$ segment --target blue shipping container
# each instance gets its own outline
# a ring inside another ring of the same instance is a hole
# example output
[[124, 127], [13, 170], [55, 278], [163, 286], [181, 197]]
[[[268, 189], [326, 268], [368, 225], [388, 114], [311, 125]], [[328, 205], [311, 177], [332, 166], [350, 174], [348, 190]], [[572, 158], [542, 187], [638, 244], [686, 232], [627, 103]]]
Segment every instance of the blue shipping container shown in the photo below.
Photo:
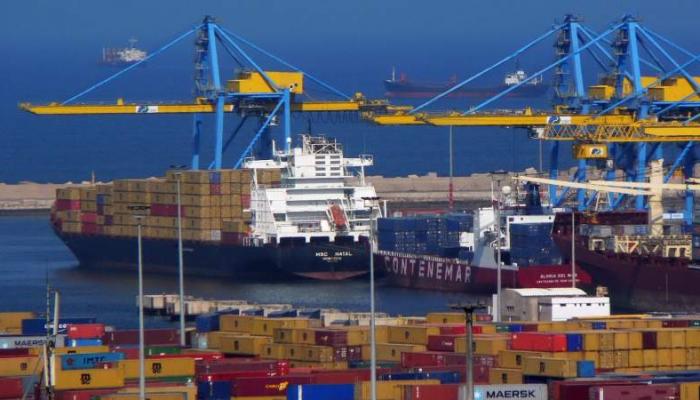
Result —
[[567, 352], [574, 352], [583, 351], [583, 335], [575, 333], [566, 333], [567, 347]]
[[209, 382], [198, 382], [197, 387], [197, 400], [227, 400], [231, 398], [231, 381], [213, 381]]
[[602, 321], [598, 321], [596, 322], [592, 322], [592, 329], [597, 330], [606, 330], [606, 322]]
[[197, 316], [195, 321], [196, 325], [196, 330], [199, 332], [204, 332], [219, 331], [219, 313], [210, 313]]
[[303, 317], [311, 319], [320, 319], [321, 317], [321, 310], [319, 309], [313, 309], [309, 310], [300, 310], [299, 313], [299, 317]]
[[264, 316], [264, 309], [260, 308], [261, 309], [252, 309], [244, 310], [242, 313], [242, 315], [254, 316]]
[[63, 370], [84, 369], [89, 369], [97, 367], [100, 364], [116, 362], [120, 361], [124, 359], [124, 354], [117, 352], [110, 352], [106, 353], [94, 353], [72, 354], [61, 355], [61, 366]]
[[298, 310], [294, 309], [289, 309], [291, 310], [285, 310], [275, 311], [268, 313], [267, 317], [272, 318], [294, 318], [298, 317]]
[[305, 385], [290, 385], [290, 386], [287, 392], [287, 400], [326, 400], [330, 399], [335, 400], [354, 400], [354, 393], [355, 385], [351, 384], [309, 384]]
[[99, 346], [103, 344], [101, 339], [68, 339], [65, 344], [69, 347], [95, 346]]
[[[28, 319], [22, 320], [22, 335], [33, 336], [42, 335], [46, 334], [46, 319], [38, 318], [33, 319]], [[67, 333], [67, 325], [72, 324], [91, 324], [96, 323], [96, 318], [64, 318], [59, 320], [58, 329], [58, 333]], [[53, 320], [50, 323], [50, 328], [53, 329]]]
[[593, 360], [581, 360], [577, 362], [577, 376], [580, 378], [586, 378], [595, 377], [595, 366]]

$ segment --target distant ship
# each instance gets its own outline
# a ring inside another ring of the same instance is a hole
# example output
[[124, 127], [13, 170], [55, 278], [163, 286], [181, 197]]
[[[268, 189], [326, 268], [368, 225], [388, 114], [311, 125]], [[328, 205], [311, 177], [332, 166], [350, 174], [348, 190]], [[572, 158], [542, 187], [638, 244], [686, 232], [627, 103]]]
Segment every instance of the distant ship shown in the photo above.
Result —
[[[430, 98], [446, 91], [456, 85], [458, 82], [456, 77], [452, 77], [449, 82], [442, 83], [416, 82], [409, 80], [405, 74], [401, 74], [397, 80], [395, 70], [393, 70], [391, 79], [384, 80], [385, 92], [386, 97], [403, 98]], [[504, 78], [503, 84], [491, 87], [462, 87], [448, 95], [448, 97], [488, 97], [493, 96], [503, 91], [528, 79], [527, 73], [521, 69], [517, 69], [516, 71], [506, 74]], [[545, 95], [549, 87], [540, 76], [529, 81], [506, 95], [507, 97], [526, 98], [539, 97]]]
[[99, 63], [102, 65], [113, 66], [128, 66], [145, 60], [148, 55], [146, 51], [139, 49], [135, 47], [137, 40], [133, 38], [129, 40], [129, 46], [122, 48], [107, 48], [103, 47], [102, 52], [102, 56]]

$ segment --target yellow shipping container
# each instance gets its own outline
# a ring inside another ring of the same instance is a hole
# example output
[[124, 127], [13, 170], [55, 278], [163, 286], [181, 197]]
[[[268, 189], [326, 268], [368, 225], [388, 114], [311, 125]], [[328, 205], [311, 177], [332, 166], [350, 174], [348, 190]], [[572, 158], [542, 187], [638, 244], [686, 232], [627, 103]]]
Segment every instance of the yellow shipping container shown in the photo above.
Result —
[[643, 340], [642, 337], [642, 332], [640, 331], [628, 331], [628, 339], [629, 349], [642, 349]]
[[615, 333], [607, 331], [601, 331], [598, 336], [599, 346], [599, 350], [604, 351], [609, 351], [614, 350], [615, 346]]
[[241, 336], [229, 337], [224, 337], [220, 338], [220, 350], [225, 353], [231, 354], [248, 355], [258, 355], [262, 354], [265, 346], [272, 343], [272, 338], [265, 336], [249, 336], [239, 335]]
[[599, 364], [600, 368], [606, 369], [610, 369], [615, 367], [615, 355], [614, 351], [602, 351], [600, 352], [599, 353]]
[[40, 357], [36, 356], [25, 356], [21, 357], [5, 357], [0, 359], [0, 377], [19, 376], [25, 376], [38, 375], [43, 369], [43, 364], [40, 363]]
[[251, 333], [254, 335], [263, 336], [268, 336], [272, 337], [274, 333], [274, 329], [281, 328], [309, 328], [310, 319], [296, 318], [273, 318], [255, 317], [252, 322], [252, 329]]
[[508, 350], [504, 350], [498, 352], [498, 366], [508, 369], [521, 369], [522, 367], [524, 358], [529, 357], [542, 357], [547, 356], [547, 353], [539, 352], [524, 351]]
[[207, 349], [219, 349], [221, 346], [221, 339], [226, 337], [231, 338], [246, 334], [239, 332], [215, 331], [206, 333], [207, 341]]
[[22, 320], [35, 318], [36, 314], [32, 312], [0, 312], [0, 332], [13, 334], [20, 333], [21, 331]]
[[630, 367], [643, 367], [644, 365], [644, 357], [643, 350], [631, 350], [628, 352], [629, 366]]
[[56, 370], [54, 385], [55, 390], [86, 389], [111, 388], [119, 388], [124, 386], [124, 370], [122, 366], [117, 368], [106, 369], [70, 370]]
[[656, 368], [658, 365], [658, 359], [657, 350], [653, 349], [644, 349], [646, 350], [642, 350], [643, 356], [643, 363], [642, 367], [646, 369], [652, 368]]
[[626, 368], [630, 366], [629, 363], [629, 351], [625, 350], [617, 350], [613, 352], [614, 356], [614, 368]]
[[251, 316], [239, 315], [222, 315], [219, 317], [220, 331], [236, 332], [240, 332], [251, 333], [253, 329], [253, 321], [255, 317]]
[[686, 356], [687, 364], [690, 365], [700, 365], [700, 348], [692, 347], [694, 348], [687, 348], [686, 351]]
[[58, 355], [71, 354], [97, 353], [110, 352], [109, 346], [99, 345], [101, 346], [90, 346], [68, 347], [56, 347], [54, 350], [54, 354]]
[[[507, 350], [509, 339], [507, 336], [487, 336], [475, 335], [473, 349], [475, 354], [484, 355], [498, 355], [500, 351]], [[466, 352], [466, 337], [460, 337], [455, 340], [455, 352], [462, 353]]]
[[614, 339], [614, 350], [626, 350], [630, 348], [630, 339], [629, 332], [625, 331], [618, 331], [613, 333]]
[[685, 331], [686, 339], [686, 345], [688, 348], [695, 347], [700, 347], [700, 329], [695, 328], [697, 329], [688, 329]]
[[439, 327], [418, 326], [391, 326], [388, 328], [389, 334], [389, 343], [408, 344], [416, 344], [427, 345], [428, 341], [428, 336], [433, 335], [437, 335], [441, 332]]
[[496, 368], [491, 368], [489, 371], [489, 384], [523, 384], [523, 371], [520, 369]]
[[529, 375], [565, 378], [572, 378], [577, 376], [577, 362], [572, 360], [551, 358], [531, 357], [526, 357], [523, 364], [523, 370], [524, 374]]
[[[155, 358], [155, 359], [145, 359], [145, 370], [146, 378], [188, 377], [195, 375], [195, 362], [193, 358]], [[139, 359], [120, 360], [119, 364], [124, 366], [124, 379], [138, 379], [140, 375]]]
[[[376, 349], [377, 353], [377, 360], [382, 361], [401, 361], [401, 353], [406, 352], [419, 352], [426, 351], [426, 346], [420, 345], [401, 344], [377, 343]], [[369, 346], [363, 346], [362, 352], [363, 360], [369, 361], [370, 357], [370, 351]]]
[[275, 328], [273, 331], [273, 341], [276, 343], [301, 344], [315, 344], [315, 333], [313, 329], [299, 328]]
[[460, 312], [434, 312], [427, 314], [426, 319], [427, 323], [432, 324], [465, 324], [465, 317], [464, 313]]
[[700, 400], [700, 382], [687, 382], [685, 383], [681, 383], [679, 388], [680, 396], [680, 400]]
[[672, 349], [671, 352], [671, 365], [674, 366], [685, 366], [688, 364], [687, 359], [687, 349]]
[[285, 359], [285, 348], [284, 344], [273, 343], [264, 346], [262, 351], [261, 356], [265, 358], [276, 359]]
[[598, 351], [602, 348], [600, 348], [599, 332], [593, 331], [583, 332], [583, 349], [586, 351]]
[[672, 360], [672, 356], [671, 349], [658, 349], [657, 352], [657, 365], [660, 367], [669, 367], [673, 365]]
[[[440, 384], [440, 380], [398, 380], [394, 381], [376, 381], [377, 399], [380, 400], [399, 400], [402, 398], [404, 386], [422, 385], [435, 385]], [[355, 384], [355, 400], [371, 400], [371, 382], [366, 381]]]

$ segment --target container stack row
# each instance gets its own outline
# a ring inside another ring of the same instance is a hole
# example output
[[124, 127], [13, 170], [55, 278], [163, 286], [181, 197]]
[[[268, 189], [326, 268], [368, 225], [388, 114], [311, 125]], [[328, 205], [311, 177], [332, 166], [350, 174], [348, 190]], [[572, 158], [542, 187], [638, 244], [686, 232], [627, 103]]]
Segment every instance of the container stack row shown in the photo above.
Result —
[[377, 225], [379, 250], [391, 251], [414, 254], [442, 256], [447, 257], [457, 257], [460, 245], [460, 234], [464, 232], [471, 232], [473, 227], [473, 218], [471, 214], [451, 214], [439, 216], [426, 216], [379, 218]]
[[[219, 170], [215, 171], [168, 171], [165, 177], [161, 178], [115, 180], [111, 183], [69, 187], [58, 189], [52, 215], [55, 226], [65, 233], [92, 235], [122, 236], [135, 237], [140, 224], [143, 237], [157, 239], [176, 239], [178, 234], [178, 182], [180, 187], [180, 215], [182, 219], [182, 234], [184, 240], [238, 243], [248, 234], [251, 219], [250, 208], [250, 198], [252, 170]], [[276, 185], [280, 183], [280, 170], [257, 171], [257, 182], [266, 185]]]

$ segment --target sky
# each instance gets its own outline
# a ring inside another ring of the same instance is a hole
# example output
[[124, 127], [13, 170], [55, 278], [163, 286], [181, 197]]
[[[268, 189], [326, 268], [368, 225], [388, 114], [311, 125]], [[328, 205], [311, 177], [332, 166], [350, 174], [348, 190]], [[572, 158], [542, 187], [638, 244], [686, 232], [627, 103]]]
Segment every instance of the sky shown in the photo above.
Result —
[[[17, 105], [21, 101], [44, 102], [63, 100], [112, 73], [96, 65], [103, 46], [123, 47], [131, 37], [139, 39], [138, 45], [150, 52], [199, 23], [205, 15], [212, 15], [223, 26], [350, 94], [358, 90], [373, 96], [383, 96], [382, 80], [388, 78], [393, 67], [414, 79], [444, 82], [454, 75], [464, 78], [491, 64], [545, 32], [569, 13], [579, 16], [587, 26], [600, 32], [626, 13], [637, 16], [643, 25], [689, 49], [700, 50], [696, 19], [697, 0], [671, 0], [664, 2], [641, 0], [532, 1], [408, 0], [361, 0], [345, 1], [323, 0], [128, 0], [110, 1], [68, 0], [3, 0], [0, 21], [0, 101], [0, 136], [4, 141], [0, 149], [0, 180], [37, 179], [45, 175], [31, 158], [44, 158], [57, 168], [73, 163], [88, 152], [98, 152], [85, 162], [97, 164], [102, 160], [113, 165], [113, 175], [136, 163], [126, 160], [143, 140], [143, 135], [159, 129], [162, 145], [177, 150], [167, 158], [185, 162], [189, 151], [189, 123], [179, 119], [156, 126], [140, 120], [133, 124], [117, 118], [48, 118], [31, 116], [18, 110]], [[131, 101], [192, 98], [192, 39], [188, 39], [149, 65], [98, 91], [85, 100], [113, 101], [119, 96]], [[550, 38], [518, 60], [528, 72], [548, 64], [555, 58]], [[483, 79], [490, 84], [502, 82], [503, 75], [515, 66], [509, 64]], [[64, 179], [72, 173], [69, 169], [45, 179]], [[110, 153], [127, 161], [121, 164], [109, 158]], [[364, 150], [367, 140], [355, 141]], [[467, 104], [445, 106], [465, 109]], [[388, 128], [383, 131], [402, 137]], [[425, 170], [435, 170], [435, 166], [424, 166]], [[99, 167], [90, 163], [85, 170]], [[175, 130], [178, 137], [167, 136]], [[140, 156], [149, 157], [146, 149]], [[143, 173], [132, 169], [131, 174]]]

